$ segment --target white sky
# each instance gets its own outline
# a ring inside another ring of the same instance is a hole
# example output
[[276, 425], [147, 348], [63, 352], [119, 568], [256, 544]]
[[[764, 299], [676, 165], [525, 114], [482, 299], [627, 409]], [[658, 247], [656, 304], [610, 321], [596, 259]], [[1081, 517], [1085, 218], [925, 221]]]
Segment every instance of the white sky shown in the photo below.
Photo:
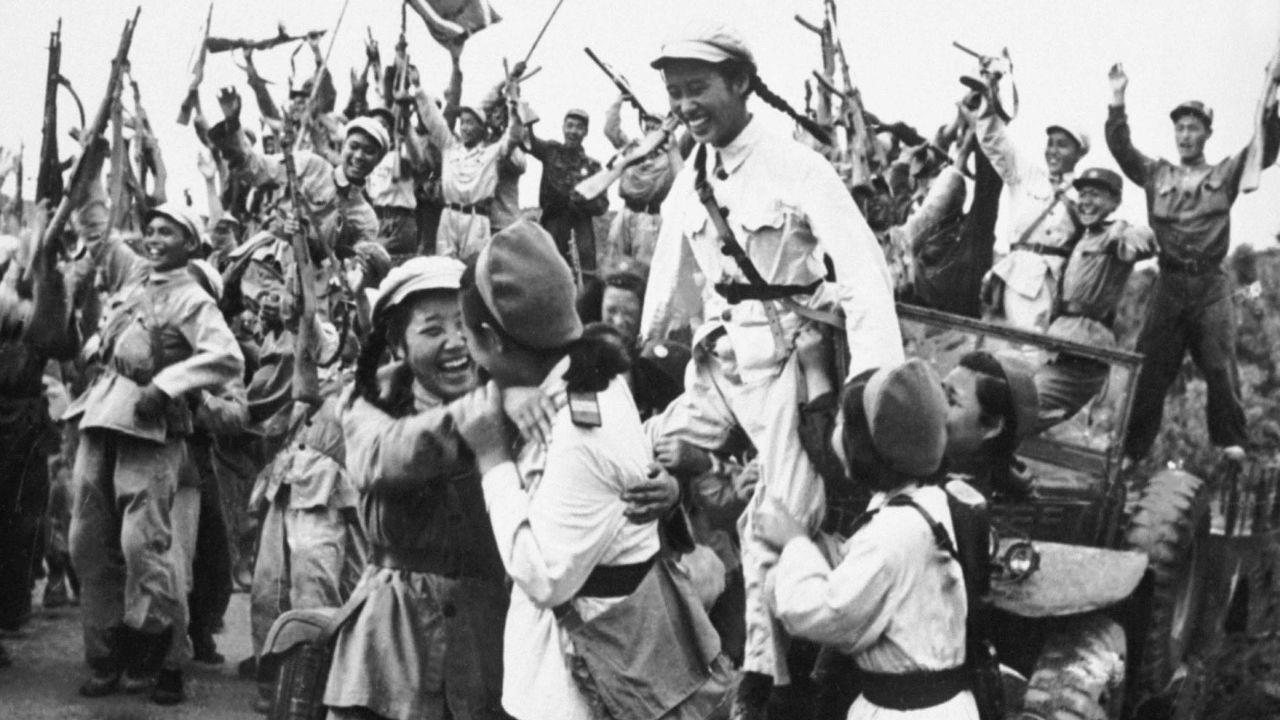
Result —
[[[1024, 152], [1041, 153], [1045, 124], [1065, 119], [1085, 124], [1095, 147], [1081, 164], [1115, 167], [1101, 136], [1110, 94], [1106, 73], [1112, 61], [1123, 61], [1130, 76], [1129, 107], [1135, 143], [1149, 155], [1175, 155], [1168, 111], [1182, 99], [1201, 98], [1216, 110], [1216, 132], [1207, 149], [1212, 162], [1247, 144], [1263, 70], [1280, 34], [1280, 4], [1273, 0], [964, 0], [839, 0], [842, 37], [867, 108], [886, 120], [903, 119], [927, 134], [953, 116], [953, 103], [962, 92], [957, 76], [973, 71], [973, 61], [950, 47], [952, 39], [992, 54], [1009, 46], [1023, 106], [1012, 130]], [[588, 45], [630, 79], [647, 106], [665, 109], [659, 74], [647, 67], [663, 39], [694, 18], [717, 17], [737, 26], [753, 47], [766, 83], [800, 108], [803, 102], [802, 82], [820, 62], [816, 38], [791, 20], [796, 12], [820, 20], [821, 0], [567, 0], [529, 63], [544, 69], [524, 86], [524, 94], [543, 118], [539, 132], [557, 139], [563, 110], [576, 105], [588, 109], [596, 120], [587, 141], [588, 150], [603, 161], [611, 151], [601, 132], [603, 112], [614, 95], [613, 87], [581, 51]], [[90, 117], [98, 106], [120, 30], [137, 3], [118, 0], [0, 0], [5, 21], [0, 29], [0, 94], [6, 105], [0, 120], [0, 143], [9, 148], [26, 141], [27, 197], [32, 195], [39, 143], [47, 39], [59, 16], [63, 18], [63, 72], [81, 93]], [[193, 164], [198, 145], [191, 131], [174, 123], [187, 81], [187, 65], [208, 5], [202, 0], [145, 0], [131, 55], [132, 67], [169, 166], [171, 198], [192, 187], [197, 206], [204, 208], [203, 183]], [[464, 102], [475, 98], [501, 76], [501, 58], [520, 59], [556, 0], [491, 0], [505, 20], [471, 39], [464, 57]], [[216, 0], [213, 17], [213, 34], [257, 38], [271, 36], [279, 19], [293, 32], [333, 26], [342, 0]], [[389, 61], [400, 23], [397, 0], [351, 0], [331, 61], [342, 105], [349, 92], [348, 68], [363, 64], [362, 38], [369, 26]], [[1236, 202], [1234, 240], [1266, 246], [1280, 229], [1280, 170], [1266, 172], [1261, 190]], [[410, 12], [409, 50], [431, 89], [442, 89], [448, 74], [448, 57]], [[207, 113], [216, 120], [216, 87], [236, 83], [252, 108], [247, 89], [229, 54], [210, 55], [201, 96]], [[258, 53], [258, 66], [284, 96], [290, 48]], [[1140, 219], [1146, 216], [1139, 189], [1129, 185], [1121, 215]], [[523, 205], [536, 203], [537, 162], [532, 162], [522, 189]], [[75, 110], [65, 93], [59, 101], [61, 128], [70, 127]], [[757, 103], [758, 116], [781, 126], [780, 115]], [[634, 133], [634, 115], [628, 112], [623, 126]], [[71, 142], [63, 133], [60, 139], [65, 157]]]

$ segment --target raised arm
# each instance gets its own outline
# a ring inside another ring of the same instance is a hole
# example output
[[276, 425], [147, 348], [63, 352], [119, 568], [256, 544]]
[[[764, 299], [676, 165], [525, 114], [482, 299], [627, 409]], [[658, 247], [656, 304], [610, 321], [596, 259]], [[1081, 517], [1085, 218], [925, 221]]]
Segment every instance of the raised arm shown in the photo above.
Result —
[[901, 336], [894, 303], [892, 281], [881, 249], [876, 238], [841, 181], [829, 165], [815, 158], [815, 165], [802, 185], [807, 191], [803, 207], [820, 250], [830, 257], [835, 269], [840, 304], [844, 312], [850, 359], [848, 372], [850, 377], [868, 369], [899, 364], [904, 358]]
[[1109, 69], [1109, 78], [1112, 90], [1112, 100], [1109, 106], [1105, 129], [1105, 134], [1108, 148], [1124, 173], [1131, 181], [1140, 186], [1145, 186], [1155, 165], [1156, 161], [1144, 155], [1132, 144], [1125, 105], [1128, 78], [1121, 63], [1116, 63]]
[[604, 135], [616, 149], [622, 149], [630, 141], [621, 127], [621, 110], [622, 104], [627, 96], [621, 93], [610, 105], [606, 112], [604, 127]]
[[462, 470], [462, 463], [470, 463], [469, 454], [459, 452], [460, 444], [447, 407], [443, 406], [402, 418], [393, 418], [363, 398], [348, 404], [349, 396], [343, 396], [341, 422], [343, 430], [348, 474], [355, 488], [362, 492], [378, 489], [419, 487]]

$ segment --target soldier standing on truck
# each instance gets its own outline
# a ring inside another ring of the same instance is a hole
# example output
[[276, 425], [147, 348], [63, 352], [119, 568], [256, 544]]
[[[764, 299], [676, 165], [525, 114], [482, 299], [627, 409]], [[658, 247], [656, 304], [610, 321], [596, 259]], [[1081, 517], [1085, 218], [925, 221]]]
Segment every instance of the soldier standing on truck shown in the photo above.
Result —
[[[1124, 453], [1133, 462], [1147, 454], [1159, 431], [1166, 392], [1178, 373], [1188, 350], [1206, 380], [1209, 439], [1233, 460], [1244, 458], [1247, 433], [1234, 347], [1235, 322], [1228, 278], [1221, 265], [1230, 245], [1230, 211], [1240, 189], [1249, 148], [1210, 166], [1204, 158], [1204, 146], [1212, 134], [1213, 110], [1200, 101], [1181, 102], [1171, 113], [1179, 156], [1178, 163], [1146, 157], [1131, 142], [1125, 104], [1128, 76], [1118, 62], [1109, 72], [1113, 95], [1105, 128], [1108, 147], [1126, 176], [1146, 191], [1150, 226], [1155, 233], [1160, 268], [1150, 309], [1136, 348], [1145, 358], [1138, 380]], [[1280, 145], [1280, 125], [1274, 97], [1267, 97], [1262, 168], [1274, 163]], [[1271, 68], [1273, 84], [1280, 78], [1280, 64]]]

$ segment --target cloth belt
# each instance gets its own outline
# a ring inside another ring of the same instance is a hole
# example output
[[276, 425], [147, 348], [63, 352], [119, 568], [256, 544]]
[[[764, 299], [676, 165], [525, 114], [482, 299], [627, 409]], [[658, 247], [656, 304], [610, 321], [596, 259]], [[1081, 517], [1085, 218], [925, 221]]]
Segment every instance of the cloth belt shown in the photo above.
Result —
[[964, 665], [940, 671], [928, 671], [898, 674], [879, 673], [859, 670], [858, 677], [862, 684], [862, 694], [870, 702], [887, 709], [903, 711], [916, 710], [939, 706], [971, 687], [970, 672]]
[[1100, 323], [1111, 329], [1114, 324], [1116, 318], [1116, 314], [1114, 310], [1104, 314], [1100, 314], [1094, 311], [1082, 304], [1068, 301], [1064, 301], [1059, 306], [1057, 315], [1060, 317], [1076, 317], [1089, 319]]
[[1171, 257], [1162, 254], [1158, 261], [1160, 269], [1167, 272], [1190, 275], [1202, 275], [1220, 269], [1221, 261], [1197, 260], [1184, 260]]
[[394, 217], [413, 216], [416, 214], [413, 208], [391, 205], [386, 206], [374, 206], [375, 213], [380, 219], [386, 217]]
[[822, 285], [823, 281], [819, 280], [806, 285], [759, 285], [739, 283], [716, 283], [713, 288], [731, 304], [737, 304], [745, 300], [779, 300], [797, 295], [811, 295]]
[[[617, 598], [630, 596], [641, 583], [652, 568], [657, 558], [656, 554], [646, 560], [638, 563], [610, 566], [596, 566], [574, 597]], [[558, 619], [571, 608], [567, 601], [555, 607], [553, 611]]]
[[452, 578], [461, 577], [481, 577], [481, 573], [471, 570], [457, 555], [434, 548], [395, 548], [376, 545], [372, 547], [369, 563], [373, 565], [388, 569], [443, 576]]
[[1039, 254], [1069, 258], [1071, 254], [1071, 249], [1066, 247], [1027, 242], [1019, 242], [1011, 245], [1011, 250], [1023, 250]]
[[627, 208], [633, 212], [651, 214], [655, 215], [660, 214], [662, 201], [658, 200], [647, 202], [636, 199], [623, 198], [624, 203]]
[[465, 204], [450, 202], [445, 202], [444, 207], [466, 214], [475, 214], [489, 216], [490, 212], [490, 200], [484, 200], [479, 202], [471, 204]]

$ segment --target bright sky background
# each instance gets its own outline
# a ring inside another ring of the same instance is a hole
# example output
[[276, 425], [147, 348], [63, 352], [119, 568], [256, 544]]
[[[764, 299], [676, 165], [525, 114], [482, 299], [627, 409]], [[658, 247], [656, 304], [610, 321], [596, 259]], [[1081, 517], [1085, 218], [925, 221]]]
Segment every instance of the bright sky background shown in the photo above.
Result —
[[[990, 54], [1009, 46], [1023, 106], [1012, 130], [1025, 153], [1042, 153], [1044, 125], [1064, 119], [1082, 123], [1093, 136], [1093, 149], [1081, 164], [1115, 167], [1101, 136], [1110, 94], [1106, 73], [1112, 61], [1123, 61], [1130, 76], [1129, 105], [1135, 143], [1149, 155], [1175, 156], [1168, 111], [1182, 99], [1201, 98], [1216, 110], [1216, 131], [1207, 149], [1213, 162], [1247, 144], [1263, 71], [1280, 35], [1280, 4], [1273, 0], [965, 0], [840, 0], [841, 35], [866, 106], [885, 120], [903, 119], [927, 134], [953, 116], [953, 103], [962, 93], [957, 77], [974, 70], [974, 62], [949, 46], [953, 39]], [[664, 39], [693, 19], [717, 17], [737, 26], [753, 47], [767, 84], [798, 106], [803, 104], [802, 82], [820, 62], [816, 37], [792, 21], [795, 13], [820, 20], [821, 0], [567, 0], [529, 63], [544, 70], [525, 84], [524, 94], [544, 119], [539, 132], [557, 138], [564, 109], [581, 105], [596, 117], [586, 147], [602, 161], [611, 153], [600, 127], [614, 88], [581, 51], [587, 45], [629, 78], [647, 106], [665, 108], [660, 76], [647, 66]], [[32, 197], [39, 144], [47, 39], [59, 16], [63, 18], [63, 72], [81, 93], [91, 117], [100, 100], [120, 30], [137, 3], [118, 0], [0, 0], [5, 20], [0, 31], [0, 95], [6, 102], [0, 121], [0, 144], [10, 147], [26, 142], [27, 198]], [[208, 5], [200, 0], [145, 0], [131, 55], [132, 67], [169, 166], [171, 198], [192, 187], [197, 207], [204, 209], [203, 183], [193, 164], [198, 145], [191, 130], [174, 123], [188, 80], [187, 67]], [[556, 0], [491, 0], [505, 20], [471, 39], [464, 56], [464, 101], [474, 100], [501, 77], [502, 58], [521, 59]], [[342, 0], [216, 0], [213, 16], [214, 35], [260, 38], [274, 34], [279, 19], [293, 32], [333, 26]], [[363, 64], [362, 40], [369, 26], [389, 61], [399, 28], [399, 3], [394, 0], [351, 0], [331, 61], [342, 106], [349, 92], [348, 68]], [[1235, 207], [1234, 241], [1269, 246], [1280, 229], [1280, 171], [1271, 169], [1258, 193], [1240, 198]], [[449, 59], [412, 12], [409, 16], [409, 51], [433, 91], [444, 88]], [[206, 112], [217, 120], [215, 88], [235, 82], [248, 101], [249, 93], [229, 54], [210, 55], [202, 95]], [[285, 94], [290, 48], [257, 54], [259, 69]], [[1141, 219], [1146, 215], [1139, 189], [1129, 185], [1121, 215]], [[523, 205], [535, 203], [538, 163], [532, 161], [522, 189]], [[60, 123], [64, 130], [74, 121], [72, 102], [60, 95]], [[780, 115], [756, 102], [758, 117], [785, 127]], [[627, 112], [624, 127], [635, 132], [634, 114]], [[59, 139], [66, 156], [72, 144], [64, 133]], [[311, 68], [305, 50], [298, 68]]]

